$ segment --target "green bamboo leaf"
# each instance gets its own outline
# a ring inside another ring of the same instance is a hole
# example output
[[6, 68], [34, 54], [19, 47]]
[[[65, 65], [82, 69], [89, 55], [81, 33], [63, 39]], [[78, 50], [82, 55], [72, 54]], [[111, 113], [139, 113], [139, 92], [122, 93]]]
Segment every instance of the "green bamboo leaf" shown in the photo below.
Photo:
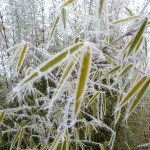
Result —
[[67, 19], [67, 15], [66, 10], [67, 9], [63, 8], [61, 10], [61, 17], [64, 29], [66, 29]]
[[70, 4], [74, 2], [74, 0], [67, 0], [59, 7], [61, 8], [65, 7]]
[[127, 56], [129, 56], [133, 51], [137, 45], [143, 34], [148, 22], [148, 21], [147, 17], [143, 22], [138, 31], [133, 39], [133, 40], [129, 48]]
[[20, 147], [22, 140], [24, 132], [23, 129], [19, 129], [21, 130], [18, 138], [18, 147]]
[[150, 80], [149, 77], [142, 87], [136, 97], [133, 101], [131, 105], [130, 104], [129, 109], [126, 116], [128, 119], [129, 116], [135, 109], [141, 100], [148, 88], [150, 84]]
[[41, 68], [40, 66], [40, 71], [42, 72], [46, 72], [50, 68], [54, 66], [60, 62], [69, 54], [71, 55], [72, 54], [76, 52], [78, 52], [79, 48], [83, 46], [85, 44], [81, 43], [78, 43], [76, 44], [70, 48], [66, 50], [61, 52], [56, 56], [53, 58], [49, 60], [43, 65], [42, 66]]
[[54, 23], [50, 33], [50, 38], [51, 40], [53, 36], [59, 21], [60, 17], [58, 15]]
[[16, 69], [18, 73], [22, 65], [26, 55], [28, 47], [28, 45], [29, 44], [25, 43], [24, 46], [23, 46], [18, 60], [16, 68]]
[[107, 61], [115, 66], [119, 66], [118, 65], [111, 57], [106, 54], [103, 54]]
[[19, 90], [32, 81], [36, 80], [38, 77], [42, 77], [40, 76], [46, 74], [49, 70], [53, 68], [62, 62], [68, 55], [73, 55], [71, 54], [77, 53], [84, 44], [85, 43], [78, 43], [74, 45], [57, 54], [57, 55], [52, 58], [51, 58], [47, 61], [42, 64], [41, 66], [31, 73], [26, 77], [22, 80], [23, 81], [19, 84], [18, 85], [13, 91], [11, 98], [14, 98], [15, 97], [18, 90]]
[[76, 92], [76, 96], [74, 104], [74, 105], [73, 115], [76, 119], [80, 110], [81, 104], [83, 100], [83, 98], [87, 84], [87, 82], [89, 74], [91, 63], [91, 53], [89, 48], [88, 47], [86, 52], [84, 52], [81, 65], [80, 68], [79, 74], [78, 76], [78, 80]]
[[120, 117], [121, 111], [121, 109], [120, 109], [116, 111], [115, 114], [115, 125], [116, 125]]
[[12, 142], [11, 143], [11, 148], [10, 149], [14, 148], [14, 147], [17, 142], [19, 137], [22, 130], [20, 129], [17, 133]]
[[130, 64], [124, 68], [119, 75], [119, 77], [117, 78], [119, 78], [123, 76], [129, 72], [133, 66], [133, 64]]
[[130, 9], [127, 7], [125, 7], [126, 10], [130, 16], [134, 16], [134, 14], [131, 9]]
[[148, 54], [148, 47], [147, 40], [148, 39], [144, 38], [144, 43], [145, 55], [147, 58]]
[[67, 128], [66, 132], [65, 139], [64, 141], [62, 150], [69, 150], [69, 133]]
[[139, 15], [135, 16], [132, 16], [122, 19], [117, 20], [111, 23], [112, 24], [116, 24], [128, 21], [136, 19], [142, 17]]
[[137, 45], [135, 49], [135, 52], [137, 52], [140, 48], [142, 44], [143, 40], [143, 37], [141, 37], [141, 38]]
[[57, 89], [55, 94], [53, 95], [57, 95], [57, 94], [61, 89], [62, 86], [63, 88], [63, 85], [68, 78], [72, 71], [74, 65], [74, 61], [72, 60], [67, 66], [64, 71], [57, 85]]
[[57, 146], [59, 143], [60, 139], [62, 135], [62, 133], [61, 132], [57, 134], [51, 146], [50, 146], [49, 150], [55, 150]]
[[48, 148], [47, 149], [47, 144], [42, 144], [41, 148], [39, 149], [42, 150], [47, 150]]
[[88, 103], [87, 102], [86, 108], [93, 103], [93, 102], [97, 97], [100, 93], [98, 90], [92, 97]]
[[118, 66], [108, 72], [106, 75], [107, 76], [108, 75], [112, 76], [113, 75], [119, 70], [121, 66]]
[[74, 41], [74, 43], [78, 43], [80, 39], [79, 37], [76, 37]]
[[93, 81], [98, 77], [99, 71], [98, 69], [97, 69], [94, 74], [93, 77]]
[[0, 126], [5, 116], [5, 112], [1, 112], [3, 113], [0, 113]]
[[101, 15], [103, 10], [104, 0], [99, 0], [99, 19]]
[[122, 99], [119, 103], [119, 107], [123, 107], [134, 95], [135, 97], [136, 92], [140, 89], [147, 79], [149, 77], [145, 76], [141, 78], [129, 91], [123, 99], [122, 97]]

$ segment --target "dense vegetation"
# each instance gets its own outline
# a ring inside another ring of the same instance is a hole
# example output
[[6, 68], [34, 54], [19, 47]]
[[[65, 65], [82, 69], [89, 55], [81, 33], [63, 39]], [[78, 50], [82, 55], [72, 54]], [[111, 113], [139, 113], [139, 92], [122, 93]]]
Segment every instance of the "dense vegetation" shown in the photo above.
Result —
[[149, 0], [141, 2], [138, 7], [134, 1], [104, 0], [68, 0], [64, 1], [56, 0], [7, 0], [5, 1], [1, 0], [0, 23], [0, 90], [0, 150], [7, 150], [13, 149], [62, 150], [96, 150], [100, 149], [104, 150], [111, 149], [119, 150], [142, 149], [150, 149], [150, 119], [149, 115], [150, 97], [149, 92], [150, 77], [149, 54], [149, 30], [150, 20], [149, 16], [150, 4]]

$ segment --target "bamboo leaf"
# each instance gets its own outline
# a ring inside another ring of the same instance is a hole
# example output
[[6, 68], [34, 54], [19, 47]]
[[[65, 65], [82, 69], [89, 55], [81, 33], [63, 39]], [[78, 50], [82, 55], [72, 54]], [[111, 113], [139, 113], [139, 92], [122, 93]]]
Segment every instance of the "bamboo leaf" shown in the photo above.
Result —
[[57, 134], [56, 137], [53, 142], [49, 149], [50, 150], [55, 150], [55, 149], [59, 143], [60, 139], [62, 135], [61, 131], [60, 133]]
[[148, 21], [147, 17], [143, 22], [135, 36], [129, 48], [127, 56], [128, 56], [132, 53], [134, 49], [137, 45], [143, 34], [148, 22]]
[[129, 64], [129, 65], [125, 67], [119, 75], [119, 78], [123, 76], [128, 73], [133, 66], [133, 64]]
[[102, 13], [104, 2], [104, 0], [99, 0], [99, 19]]
[[113, 75], [119, 70], [121, 66], [118, 66], [108, 72], [106, 75], [107, 76], [108, 75], [112, 76]]
[[18, 147], [20, 147], [22, 140], [24, 132], [23, 129], [19, 129], [21, 130], [18, 138]]
[[100, 93], [98, 90], [92, 97], [88, 103], [87, 102], [86, 108], [93, 103], [93, 102], [97, 97]]
[[67, 19], [66, 9], [64, 8], [62, 8], [61, 11], [61, 17], [64, 29], [66, 29]]
[[134, 14], [131, 9], [130, 9], [127, 7], [125, 7], [126, 11], [128, 12], [130, 16], [134, 16]]
[[148, 54], [148, 47], [147, 40], [148, 39], [144, 38], [144, 43], [145, 55], [147, 58]]
[[44, 62], [41, 66], [31, 73], [26, 77], [22, 80], [22, 81], [14, 90], [11, 97], [11, 99], [13, 95], [13, 99], [16, 95], [16, 92], [22, 88], [30, 82], [33, 81], [42, 75], [46, 74], [49, 70], [53, 68], [62, 62], [68, 55], [69, 54], [71, 55], [79, 51], [80, 49], [84, 44], [85, 43], [78, 43], [70, 47], [59, 53], [55, 56], [54, 57], [49, 59], [48, 61]]
[[140, 90], [136, 97], [133, 101], [131, 105], [130, 104], [129, 109], [126, 116], [127, 116], [127, 119], [131, 113], [132, 113], [139, 103], [147, 90], [150, 84], [150, 79], [148, 78], [147, 80]]
[[72, 60], [67, 66], [64, 71], [57, 85], [57, 90], [55, 94], [53, 95], [56, 95], [61, 89], [62, 86], [63, 88], [63, 85], [68, 78], [72, 71], [74, 65], [74, 61]]
[[10, 149], [14, 148], [14, 147], [17, 142], [21, 132], [21, 128], [17, 133], [12, 142], [11, 143], [11, 148]]
[[5, 116], [5, 112], [1, 112], [3, 113], [0, 113], [0, 126]]
[[50, 33], [50, 38], [51, 40], [53, 36], [59, 21], [60, 17], [58, 15], [54, 23]]
[[91, 63], [91, 53], [89, 48], [88, 47], [86, 52], [84, 52], [81, 65], [80, 68], [78, 79], [77, 87], [76, 92], [76, 96], [74, 104], [74, 105], [73, 115], [76, 119], [80, 110], [81, 104], [83, 100], [83, 98], [87, 84], [88, 77], [90, 69]]
[[17, 64], [16, 69], [18, 73], [22, 65], [26, 55], [28, 47], [28, 45], [29, 44], [25, 43], [21, 51]]
[[106, 54], [103, 54], [107, 61], [115, 66], [119, 66], [118, 65], [111, 57]]
[[128, 21], [136, 19], [142, 17], [139, 15], [135, 16], [132, 16], [122, 19], [117, 20], [111, 23], [112, 24], [116, 24]]
[[65, 140], [63, 144], [63, 146], [62, 150], [68, 150], [69, 148], [69, 135], [68, 128], [66, 131]]
[[120, 117], [121, 111], [121, 109], [120, 109], [116, 111], [115, 114], [115, 123], [116, 125]]
[[74, 2], [74, 0], [67, 0], [59, 7], [62, 8]]
[[135, 49], [135, 52], [137, 52], [140, 48], [142, 44], [143, 40], [143, 37], [141, 37], [141, 38], [137, 45]]
[[127, 94], [119, 103], [119, 107], [123, 107], [136, 93], [142, 86], [144, 84], [148, 77], [146, 76], [143, 77], [131, 88]]

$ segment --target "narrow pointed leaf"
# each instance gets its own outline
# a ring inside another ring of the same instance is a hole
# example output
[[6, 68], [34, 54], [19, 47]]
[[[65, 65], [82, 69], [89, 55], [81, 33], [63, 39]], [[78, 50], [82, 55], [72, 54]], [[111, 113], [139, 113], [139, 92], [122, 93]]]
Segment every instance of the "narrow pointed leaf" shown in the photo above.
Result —
[[129, 48], [127, 56], [128, 56], [132, 53], [134, 49], [137, 45], [143, 34], [148, 22], [148, 21], [147, 17], [143, 22], [135, 36]]
[[142, 86], [145, 82], [147, 80], [147, 76], [142, 77], [132, 88], [131, 88], [127, 94], [121, 101], [120, 103], [119, 101], [119, 107], [123, 107], [123, 105], [125, 105], [129, 100], [130, 102], [130, 100]]
[[150, 84], [150, 79], [148, 79], [142, 87], [136, 97], [133, 101], [129, 108], [127, 115], [128, 118], [131, 113], [132, 113], [139, 103], [147, 90]]
[[0, 126], [5, 116], [5, 112], [2, 112], [0, 115]]
[[115, 66], [119, 66], [118, 65], [111, 57], [106, 54], [103, 54], [107, 61]]
[[118, 66], [108, 72], [106, 75], [107, 76], [108, 75], [112, 76], [113, 75], [119, 70], [121, 66]]
[[67, 0], [59, 7], [62, 8], [74, 2], [74, 0]]
[[67, 19], [66, 9], [64, 8], [62, 8], [61, 13], [61, 17], [64, 29], [66, 29]]
[[54, 23], [50, 33], [50, 38], [51, 40], [53, 36], [59, 21], [60, 17], [58, 15]]
[[91, 53], [89, 47], [86, 52], [84, 52], [80, 68], [78, 79], [77, 87], [76, 92], [76, 96], [74, 104], [74, 105], [73, 115], [76, 119], [80, 110], [81, 104], [83, 100], [83, 98], [87, 84], [87, 82], [89, 74], [91, 63]]
[[64, 141], [62, 150], [68, 150], [69, 148], [69, 133], [67, 129], [66, 131], [65, 140]]
[[129, 65], [125, 67], [119, 75], [119, 78], [123, 76], [129, 72], [133, 66], [133, 64], [129, 64]]
[[18, 138], [18, 147], [20, 147], [22, 140], [24, 132], [22, 128], [21, 130]]
[[135, 52], [137, 52], [140, 48], [142, 44], [143, 40], [143, 37], [141, 37], [141, 38], [137, 45], [135, 49]]
[[16, 135], [11, 143], [11, 149], [14, 147], [17, 142], [21, 132], [21, 128]]
[[133, 16], [126, 18], [118, 20], [115, 21], [110, 24], [116, 24], [128, 21], [136, 19], [142, 17], [139, 15], [135, 16]]
[[102, 13], [104, 2], [104, 0], [99, 0], [99, 19]]
[[18, 73], [22, 65], [26, 55], [28, 47], [28, 45], [29, 44], [25, 43], [21, 51], [17, 64], [16, 69]]
[[[45, 62], [38, 68], [26, 77], [23, 80], [14, 90], [13, 94], [11, 95], [16, 96], [16, 92], [32, 81], [36, 80], [39, 76], [40, 78], [42, 74], [43, 75], [47, 73], [50, 69], [52, 69], [62, 62], [68, 55], [71, 55], [79, 51], [80, 49], [84, 44], [85, 43], [78, 43], [70, 47], [59, 53], [55, 56], [54, 57], [49, 59], [49, 60]], [[12, 99], [12, 96], [11, 97]]]
[[71, 61], [67, 66], [64, 71], [57, 85], [57, 90], [55, 94], [54, 94], [55, 96], [58, 92], [59, 91], [62, 89], [60, 88], [64, 86], [63, 85], [68, 78], [72, 71], [74, 65], [74, 61]]
[[53, 142], [49, 149], [50, 150], [55, 150], [55, 149], [59, 143], [62, 133], [61, 132], [57, 134], [56, 137]]
[[93, 102], [97, 97], [100, 93], [98, 90], [92, 97], [88, 103], [87, 102], [86, 108], [93, 103]]
[[130, 9], [127, 7], [125, 7], [125, 8], [130, 16], [134, 16], [134, 14], [131, 9]]

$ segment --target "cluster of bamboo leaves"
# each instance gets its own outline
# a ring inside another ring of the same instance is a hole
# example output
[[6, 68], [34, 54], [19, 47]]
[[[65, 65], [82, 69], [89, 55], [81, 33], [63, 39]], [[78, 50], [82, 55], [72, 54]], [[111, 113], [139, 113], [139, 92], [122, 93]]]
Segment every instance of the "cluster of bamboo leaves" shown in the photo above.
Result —
[[[67, 0], [59, 6], [59, 11], [49, 34], [49, 40], [53, 42], [60, 26], [67, 32], [69, 22], [68, 17], [70, 13], [79, 17], [79, 20], [84, 19], [93, 23], [93, 28], [97, 22], [97, 28], [100, 27], [107, 32], [105, 34], [97, 29], [95, 30], [96, 34], [94, 39], [91, 34], [91, 38], [81, 38], [81, 36], [74, 36], [70, 45], [63, 49], [58, 50], [59, 52], [53, 54], [43, 48], [34, 47], [30, 42], [24, 42], [7, 50], [11, 56], [6, 62], [13, 71], [13, 77], [17, 82], [6, 98], [6, 103], [10, 104], [10, 108], [5, 108], [0, 110], [1, 138], [5, 137], [4, 139], [10, 141], [10, 149], [36, 149], [47, 150], [88, 149], [113, 149], [117, 148], [116, 142], [119, 131], [117, 127], [123, 122], [127, 123], [130, 117], [136, 112], [139, 104], [149, 89], [150, 77], [147, 71], [148, 48], [147, 38], [145, 34], [149, 20], [141, 15], [136, 15], [132, 14], [130, 8], [125, 9], [130, 15], [121, 19], [109, 21], [108, 14], [108, 9], [109, 5], [107, 0], [101, 0], [97, 2], [97, 16], [89, 14], [87, 15], [78, 11], [73, 11], [68, 8], [77, 3], [72, 0]], [[136, 26], [136, 30], [131, 35], [130, 39], [124, 40], [120, 38], [118, 43], [118, 37], [109, 33], [111, 28], [115, 30], [119, 26], [115, 26], [129, 21], [134, 21], [133, 27]], [[5, 142], [2, 140], [1, 145]]]

